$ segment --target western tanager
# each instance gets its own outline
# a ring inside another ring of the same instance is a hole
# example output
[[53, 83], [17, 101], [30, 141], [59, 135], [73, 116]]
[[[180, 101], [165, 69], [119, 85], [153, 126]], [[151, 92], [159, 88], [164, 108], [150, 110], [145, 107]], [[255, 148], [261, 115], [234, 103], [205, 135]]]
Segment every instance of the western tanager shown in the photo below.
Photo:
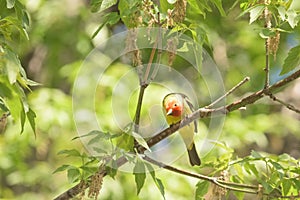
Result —
[[[167, 123], [170, 125], [174, 124], [178, 122], [189, 114], [191, 114], [194, 109], [192, 104], [189, 100], [187, 96], [181, 93], [170, 93], [164, 97], [162, 104], [163, 108], [164, 115], [165, 115]], [[186, 146], [189, 157], [190, 164], [193, 166], [196, 165], [200, 165], [201, 161], [197, 153], [196, 148], [194, 142], [194, 131], [196, 134], [197, 130], [197, 123], [195, 120], [194, 123], [187, 125], [179, 130], [179, 132]]]

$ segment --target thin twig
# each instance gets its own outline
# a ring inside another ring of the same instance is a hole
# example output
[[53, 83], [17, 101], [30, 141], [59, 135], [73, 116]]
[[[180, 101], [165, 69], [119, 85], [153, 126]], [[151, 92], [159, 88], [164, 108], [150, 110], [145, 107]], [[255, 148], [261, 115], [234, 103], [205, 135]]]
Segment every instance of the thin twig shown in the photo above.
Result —
[[296, 107], [292, 105], [288, 103], [287, 103], [282, 100], [279, 99], [272, 94], [269, 94], [269, 97], [274, 101], [276, 101], [283, 105], [290, 110], [291, 110], [299, 114], [300, 114], [300, 110], [296, 108], [294, 108]]
[[231, 89], [225, 94], [224, 95], [220, 97], [209, 105], [207, 106], [204, 107], [206, 108], [210, 108], [212, 107], [223, 99], [230, 95], [232, 93], [241, 86], [245, 83], [250, 80], [250, 77], [245, 77], [245, 78]]
[[149, 60], [146, 70], [144, 77], [144, 83], [147, 82], [149, 75], [152, 63], [153, 63], [154, 55], [155, 55], [155, 51], [156, 51], [159, 38], [158, 37], [160, 36], [158, 36], [155, 41], [153, 46], [152, 49]]
[[161, 61], [162, 51], [162, 41], [161, 30], [162, 30], [161, 28], [162, 24], [160, 18], [160, 14], [158, 11], [158, 25], [159, 25], [157, 41], [157, 58], [154, 69], [150, 78], [150, 82], [153, 81], [156, 76], [158, 72], [159, 66]]
[[141, 85], [140, 87], [138, 101], [136, 111], [134, 123], [134, 132], [137, 133], [139, 132], [139, 128], [140, 118], [141, 109], [143, 100], [144, 93], [147, 86], [145, 85]]
[[[265, 75], [265, 82], [264, 89], [266, 89], [268, 88], [270, 83], [269, 79], [270, 63], [269, 65], [270, 43], [270, 39], [269, 37], [265, 39], [265, 69], [264, 67]], [[265, 2], [264, 2], [266, 6], [264, 10], [265, 26], [265, 28], [270, 29], [272, 25], [271, 22], [271, 15], [268, 9], [267, 5], [271, 4], [270, 3], [270, 0], [265, 0]]]
[[146, 70], [144, 75], [144, 79], [142, 80], [140, 77], [140, 87], [138, 101], [137, 105], [136, 110], [134, 121], [134, 132], [137, 133], [138, 133], [139, 129], [140, 116], [143, 99], [144, 94], [145, 90], [149, 84], [147, 81], [150, 71], [153, 60], [157, 46], [158, 40], [159, 40], [158, 36], [153, 46], [151, 53]]

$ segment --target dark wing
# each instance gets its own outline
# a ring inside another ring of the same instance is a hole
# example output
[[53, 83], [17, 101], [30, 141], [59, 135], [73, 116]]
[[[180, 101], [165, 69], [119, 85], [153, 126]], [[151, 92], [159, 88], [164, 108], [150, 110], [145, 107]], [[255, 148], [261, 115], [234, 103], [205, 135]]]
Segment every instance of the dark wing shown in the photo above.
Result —
[[[189, 99], [185, 94], [180, 93], [180, 94], [184, 99], [187, 103], [187, 104], [192, 112], [196, 111], [195, 110], [194, 107], [192, 103]], [[197, 120], [194, 120], [195, 132], [195, 133], [199, 132], [197, 130]]]

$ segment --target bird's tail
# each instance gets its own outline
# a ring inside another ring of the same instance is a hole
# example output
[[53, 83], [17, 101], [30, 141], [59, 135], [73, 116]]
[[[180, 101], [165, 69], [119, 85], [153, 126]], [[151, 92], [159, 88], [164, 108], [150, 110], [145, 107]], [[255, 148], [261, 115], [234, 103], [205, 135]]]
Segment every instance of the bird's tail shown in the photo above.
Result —
[[201, 165], [201, 161], [197, 153], [196, 148], [194, 143], [193, 142], [192, 147], [191, 149], [187, 149], [188, 151], [189, 159], [190, 163], [192, 166], [196, 165], [200, 166]]

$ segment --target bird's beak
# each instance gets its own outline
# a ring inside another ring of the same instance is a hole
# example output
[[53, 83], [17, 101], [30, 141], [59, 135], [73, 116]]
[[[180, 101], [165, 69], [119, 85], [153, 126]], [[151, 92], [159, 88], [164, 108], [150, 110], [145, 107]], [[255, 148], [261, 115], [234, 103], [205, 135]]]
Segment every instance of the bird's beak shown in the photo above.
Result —
[[173, 110], [171, 109], [170, 108], [166, 114], [168, 117], [168, 115], [172, 115]]

